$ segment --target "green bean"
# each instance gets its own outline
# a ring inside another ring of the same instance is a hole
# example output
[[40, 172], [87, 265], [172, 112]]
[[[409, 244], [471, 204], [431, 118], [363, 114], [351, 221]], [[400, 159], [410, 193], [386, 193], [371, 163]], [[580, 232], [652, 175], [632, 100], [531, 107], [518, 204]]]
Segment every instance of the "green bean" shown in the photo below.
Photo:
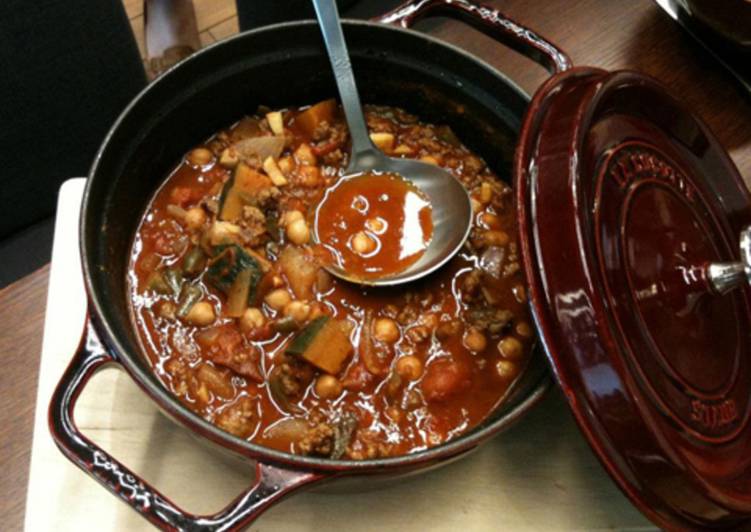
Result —
[[186, 284], [183, 289], [178, 304], [177, 315], [182, 318], [184, 318], [195, 304], [202, 299], [203, 295], [202, 291], [198, 286], [190, 284]]

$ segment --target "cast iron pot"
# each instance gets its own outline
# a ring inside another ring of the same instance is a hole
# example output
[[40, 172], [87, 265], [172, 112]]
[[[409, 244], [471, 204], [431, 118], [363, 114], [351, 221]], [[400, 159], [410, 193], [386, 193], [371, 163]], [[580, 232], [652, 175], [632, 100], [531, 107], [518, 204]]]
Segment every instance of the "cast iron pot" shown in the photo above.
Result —
[[[376, 460], [344, 461], [298, 456], [265, 448], [225, 433], [187, 409], [157, 380], [143, 355], [130, 318], [125, 279], [131, 243], [142, 213], [169, 171], [191, 146], [263, 104], [274, 107], [308, 104], [337, 94], [317, 25], [310, 21], [280, 24], [248, 32], [202, 50], [166, 73], [135, 98], [110, 130], [92, 166], [84, 194], [80, 224], [81, 257], [89, 305], [88, 325], [80, 346], [53, 395], [49, 421], [54, 440], [68, 458], [158, 527], [171, 530], [231, 530], [247, 526], [272, 504], [298, 488], [343, 476], [400, 475], [432, 467], [462, 456], [518, 419], [542, 396], [550, 381], [544, 358], [538, 351], [503, 405], [488, 420], [466, 434], [440, 446], [416, 454]], [[383, 18], [403, 28], [378, 23], [345, 21], [344, 28], [363, 101], [400, 106], [432, 122], [449, 124], [473, 151], [481, 155], [500, 176], [510, 177], [514, 149], [529, 97], [514, 83], [480, 60], [433, 38], [404, 29], [422, 16], [437, 12], [463, 19], [543, 64], [553, 73], [570, 67], [569, 59], [554, 46], [495, 11], [463, 0], [416, 0]], [[168, 416], [197, 435], [257, 465], [254, 484], [218, 514], [199, 517], [181, 509], [80, 433], [72, 418], [76, 401], [90, 376], [109, 363], [121, 366]]]

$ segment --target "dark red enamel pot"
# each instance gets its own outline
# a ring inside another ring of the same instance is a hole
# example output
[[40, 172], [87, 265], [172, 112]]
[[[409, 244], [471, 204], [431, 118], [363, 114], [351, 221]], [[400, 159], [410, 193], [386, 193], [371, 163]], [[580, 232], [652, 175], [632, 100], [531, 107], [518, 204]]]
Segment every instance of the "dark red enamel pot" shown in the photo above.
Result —
[[[550, 43], [492, 9], [463, 0], [413, 0], [381, 20], [402, 26], [347, 21], [345, 31], [363, 101], [400, 106], [432, 122], [446, 123], [501, 176], [515, 180], [522, 252], [532, 308], [542, 345], [580, 427], [608, 472], [635, 505], [657, 524], [668, 529], [726, 528], [748, 523], [751, 516], [751, 337], [745, 332], [751, 317], [748, 278], [751, 273], [751, 230], [739, 244], [739, 235], [751, 222], [751, 199], [734, 165], [705, 125], [655, 81], [641, 74], [571, 66], [567, 56]], [[277, 25], [246, 33], [205, 49], [169, 71], [140, 94], [123, 113], [106, 138], [92, 168], [84, 196], [81, 218], [81, 253], [89, 303], [89, 324], [83, 342], [56, 390], [50, 409], [50, 430], [63, 453], [154, 524], [168, 530], [234, 530], [248, 525], [267, 507], [298, 488], [341, 477], [393, 476], [428, 469], [464, 455], [523, 415], [542, 396], [550, 380], [542, 352], [537, 353], [504, 404], [483, 424], [446, 444], [408, 456], [358, 462], [317, 459], [274, 451], [233, 437], [193, 414], [159, 384], [142, 355], [130, 321], [125, 281], [129, 249], [141, 213], [169, 170], [192, 145], [262, 104], [280, 108], [328, 98], [336, 92], [317, 25], [305, 22]], [[196, 434], [258, 465], [256, 482], [220, 513], [199, 517], [183, 511], [81, 434], [72, 421], [76, 398], [92, 374], [109, 362], [122, 366], [167, 415]], [[472, 24], [542, 64], [554, 74], [530, 101], [514, 83], [481, 61], [452, 46], [403, 28], [432, 12], [454, 16]]]
[[[153, 194], [175, 163], [192, 145], [262, 104], [277, 107], [306, 104], [337, 94], [318, 27], [311, 21], [282, 24], [248, 32], [202, 50], [155, 81], [130, 104], [107, 135], [91, 170], [84, 195], [80, 226], [81, 254], [89, 304], [89, 325], [78, 352], [59, 385], [50, 408], [50, 426], [56, 442], [69, 458], [155, 525], [167, 529], [237, 529], [248, 525], [268, 506], [297, 488], [344, 475], [395, 475], [434, 466], [466, 453], [516, 420], [542, 396], [550, 381], [544, 357], [538, 353], [504, 405], [485, 423], [458, 439], [419, 454], [372, 461], [336, 461], [291, 455], [255, 445], [224, 432], [189, 411], [158, 382], [144, 358], [130, 320], [125, 282], [129, 250], [139, 219]], [[383, 24], [347, 21], [345, 32], [364, 101], [400, 106], [438, 123], [447, 123], [502, 176], [510, 179], [511, 165], [521, 120], [530, 99], [517, 86], [487, 65], [456, 48], [419, 33]], [[196, 434], [258, 465], [256, 482], [224, 510], [214, 516], [196, 516], [182, 510], [79, 432], [72, 420], [76, 399], [89, 378], [107, 363], [121, 366], [169, 417]], [[461, 3], [421, 2], [393, 20], [404, 24], [437, 8], [450, 7], [448, 11], [508, 40], [516, 26], [501, 18], [494, 19]], [[519, 39], [517, 43], [538, 57], [547, 57], [537, 50], [542, 42]], [[543, 53], [555, 53], [552, 45]]]
[[747, 483], [751, 453], [751, 365], [751, 340], [746, 329], [751, 318], [748, 285], [748, 227], [751, 222], [751, 200], [737, 169], [707, 127], [656, 81], [635, 72], [608, 72], [593, 68], [578, 67], [553, 76], [535, 94], [524, 123], [515, 163], [515, 182], [523, 253], [533, 313], [557, 379], [583, 432], [607, 470], [634, 504], [660, 527], [672, 529], [734, 528], [747, 523], [751, 508]]

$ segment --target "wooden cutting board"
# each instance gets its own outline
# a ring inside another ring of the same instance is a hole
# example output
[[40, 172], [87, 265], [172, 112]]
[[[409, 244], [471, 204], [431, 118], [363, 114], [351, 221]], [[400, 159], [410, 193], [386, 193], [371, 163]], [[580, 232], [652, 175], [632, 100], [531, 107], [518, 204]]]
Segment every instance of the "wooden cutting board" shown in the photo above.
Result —
[[[550, 393], [525, 419], [466, 458], [438, 470], [408, 478], [374, 491], [346, 494], [311, 491], [294, 495], [272, 508], [253, 525], [250, 530], [320, 531], [325, 530], [371, 531], [396, 530], [444, 531], [613, 529], [626, 530], [654, 530], [653, 526], [631, 505], [606, 474], [578, 431], [558, 389]], [[25, 526], [27, 531], [121, 531], [150, 530], [149, 524], [67, 460], [54, 445], [48, 431], [46, 414], [51, 393], [78, 344], [85, 318], [85, 300], [78, 256], [77, 222], [84, 179], [66, 181], [60, 191], [39, 382]], [[95, 375], [78, 403], [76, 419], [83, 432], [187, 510], [200, 513], [214, 512], [224, 506], [252, 482], [252, 467], [216, 453], [162, 415], [125, 373], [112, 368]]]

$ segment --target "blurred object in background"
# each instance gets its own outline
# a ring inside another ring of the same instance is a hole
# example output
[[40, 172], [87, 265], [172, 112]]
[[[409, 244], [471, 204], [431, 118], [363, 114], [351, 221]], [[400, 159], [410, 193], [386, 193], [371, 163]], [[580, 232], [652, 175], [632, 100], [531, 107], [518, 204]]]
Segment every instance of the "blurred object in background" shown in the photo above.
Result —
[[[271, 24], [287, 21], [316, 18], [311, 0], [237, 0], [237, 7], [240, 29], [243, 31]], [[357, 0], [337, 0], [340, 12], [344, 13], [346, 9], [359, 2]], [[386, 12], [382, 6], [382, 12]], [[371, 2], [377, 4], [381, 2]]]
[[178, 62], [201, 48], [195, 12], [192, 0], [143, 0], [146, 67], [151, 80]]
[[746, 52], [751, 52], [751, 0], [682, 0], [686, 7], [687, 11], [703, 24], [713, 30], [724, 39], [736, 45]]
[[751, 97], [751, 0], [654, 0], [658, 5], [677, 22], [741, 83], [747, 97]]
[[0, 141], [4, 163], [0, 176], [0, 286], [4, 286], [47, 263], [50, 259], [54, 211], [58, 189], [62, 182], [71, 177], [86, 175], [101, 141], [120, 112], [147, 82], [140, 56], [121, 0], [49, 0], [42, 2], [23, 0], [5, 0], [0, 18]]

